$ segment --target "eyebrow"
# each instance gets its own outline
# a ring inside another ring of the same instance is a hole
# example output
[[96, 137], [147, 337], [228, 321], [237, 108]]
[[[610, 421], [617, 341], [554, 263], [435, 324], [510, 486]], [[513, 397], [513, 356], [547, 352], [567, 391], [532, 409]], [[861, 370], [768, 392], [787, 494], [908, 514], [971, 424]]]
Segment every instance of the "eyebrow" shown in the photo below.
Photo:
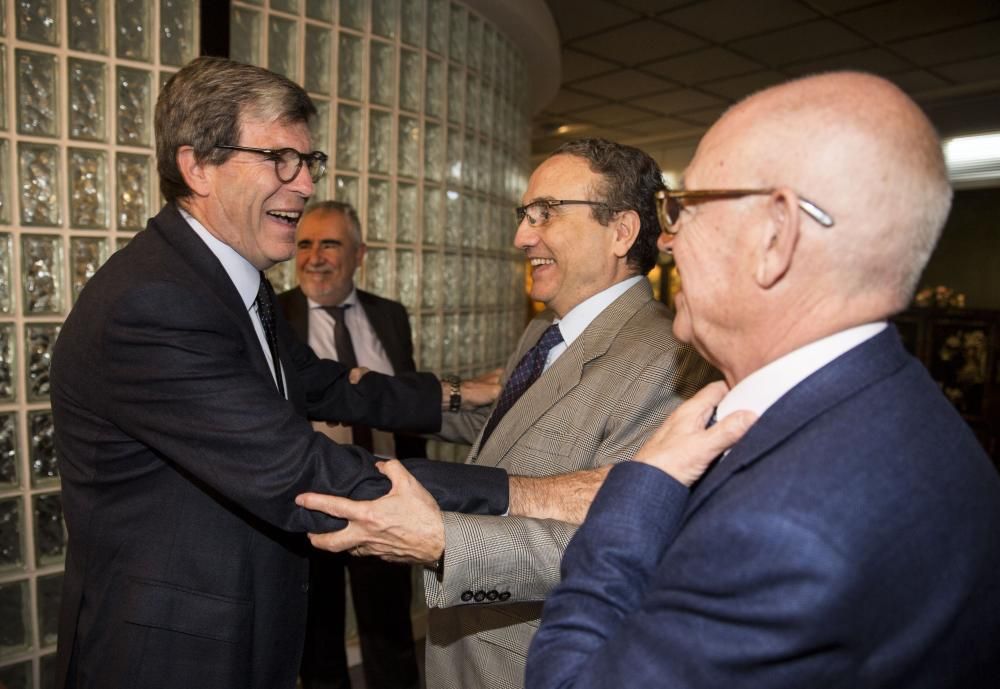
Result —
[[536, 197], [522, 204], [526, 206], [532, 205], [536, 203], [543, 202], [549, 202], [557, 200], [554, 196], [544, 196], [540, 197]]

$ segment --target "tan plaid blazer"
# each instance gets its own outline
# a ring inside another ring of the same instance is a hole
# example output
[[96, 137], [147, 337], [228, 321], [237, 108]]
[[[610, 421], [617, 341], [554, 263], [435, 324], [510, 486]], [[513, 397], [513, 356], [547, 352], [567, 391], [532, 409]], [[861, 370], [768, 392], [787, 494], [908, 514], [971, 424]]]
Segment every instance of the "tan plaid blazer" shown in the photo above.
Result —
[[[648, 281], [642, 280], [606, 308], [503, 417], [484, 449], [477, 443], [488, 414], [446, 414], [441, 437], [473, 443], [468, 462], [504, 467], [515, 475], [552, 475], [631, 459], [646, 436], [681, 402], [718, 375], [694, 350], [673, 338], [668, 310], [653, 298]], [[469, 515], [445, 512], [446, 549], [442, 575], [425, 572], [425, 596], [430, 609], [426, 667], [428, 689], [502, 689], [523, 687], [525, 659], [530, 641], [538, 625], [545, 596], [558, 583], [560, 559], [576, 528], [560, 521]], [[506, 367], [508, 374], [552, 322], [551, 312], [531, 321]], [[476, 593], [486, 599], [476, 604]]]

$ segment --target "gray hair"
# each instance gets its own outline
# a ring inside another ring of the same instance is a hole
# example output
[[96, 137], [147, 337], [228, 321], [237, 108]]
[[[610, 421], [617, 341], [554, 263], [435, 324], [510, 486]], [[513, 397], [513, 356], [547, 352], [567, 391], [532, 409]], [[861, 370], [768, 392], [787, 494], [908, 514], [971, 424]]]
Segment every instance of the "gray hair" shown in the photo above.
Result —
[[348, 219], [354, 240], [359, 247], [363, 243], [360, 219], [356, 209], [350, 204], [343, 202], [332, 200], [327, 200], [310, 204], [305, 210], [302, 217], [303, 219], [308, 215], [315, 213], [321, 214], [334, 213], [339, 213], [343, 215]]

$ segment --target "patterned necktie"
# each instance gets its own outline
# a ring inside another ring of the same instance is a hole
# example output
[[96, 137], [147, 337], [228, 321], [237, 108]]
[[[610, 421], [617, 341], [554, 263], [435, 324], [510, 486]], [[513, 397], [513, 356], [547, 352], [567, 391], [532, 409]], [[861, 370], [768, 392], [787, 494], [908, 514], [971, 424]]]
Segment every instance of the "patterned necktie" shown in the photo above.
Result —
[[[352, 340], [345, 319], [345, 311], [352, 306], [346, 303], [346, 305], [321, 307], [332, 316], [335, 322], [334, 327], [334, 344], [336, 349], [338, 361], [349, 368], [356, 368], [358, 363]], [[372, 451], [373, 447], [373, 441], [371, 427], [359, 424], [351, 424], [353, 444]]]
[[278, 350], [276, 331], [273, 289], [263, 272], [260, 272], [260, 281], [257, 296], [255, 300], [257, 307], [257, 313], [264, 331], [273, 364], [275, 381], [279, 392], [285, 397], [285, 392]]
[[506, 383], [501, 393], [498, 403], [486, 425], [479, 447], [483, 447], [502, 418], [530, 386], [542, 373], [546, 360], [551, 349], [564, 340], [557, 324], [552, 324], [543, 334], [539, 340], [522, 358]]

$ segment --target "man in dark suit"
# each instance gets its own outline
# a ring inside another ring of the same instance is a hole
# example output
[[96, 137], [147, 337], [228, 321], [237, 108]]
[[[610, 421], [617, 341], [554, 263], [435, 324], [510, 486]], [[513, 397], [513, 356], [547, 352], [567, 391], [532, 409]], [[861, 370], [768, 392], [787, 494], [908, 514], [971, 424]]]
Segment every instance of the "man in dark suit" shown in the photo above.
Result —
[[[685, 404], [632, 462], [614, 467], [562, 561], [563, 581], [548, 600], [527, 661], [527, 686], [547, 689], [593, 687], [696, 687], [993, 688], [1000, 676], [1000, 479], [971, 432], [917, 360], [906, 353], [888, 317], [905, 308], [947, 217], [951, 195], [939, 141], [926, 117], [906, 95], [884, 79], [857, 73], [830, 73], [764, 90], [730, 109], [704, 136], [685, 175], [686, 189], [660, 193], [661, 247], [672, 252], [683, 280], [673, 331], [723, 371], [728, 385], [707, 389]], [[694, 480], [720, 451], [719, 428], [746, 424], [733, 410], [747, 410], [758, 419], [691, 491]]]
[[[416, 371], [408, 316], [404, 305], [355, 288], [354, 275], [363, 262], [366, 250], [356, 209], [348, 204], [328, 200], [307, 208], [296, 231], [296, 275], [299, 286], [278, 296], [279, 304], [297, 336], [319, 356], [389, 375]], [[375, 557], [354, 557], [315, 550], [310, 555], [310, 587], [308, 620], [300, 675], [304, 689], [344, 689], [351, 686], [344, 644], [345, 599], [345, 566], [348, 570], [364, 665], [365, 683], [369, 689], [403, 689], [420, 685], [410, 618], [411, 572], [408, 565], [384, 562]], [[390, 435], [375, 429], [314, 422], [314, 427], [339, 442], [358, 444], [387, 457], [425, 457], [425, 442], [419, 437], [401, 434]]]
[[[394, 379], [372, 372], [352, 386], [347, 366], [317, 358], [274, 313], [273, 294], [261, 272], [294, 254], [296, 224], [315, 181], [323, 173], [326, 155], [312, 151], [308, 123], [316, 111], [304, 90], [286, 79], [257, 67], [204, 57], [183, 68], [162, 88], [156, 110], [157, 163], [166, 207], [125, 248], [114, 255], [86, 286], [62, 330], [52, 362], [52, 402], [69, 540], [59, 632], [58, 687], [134, 689], [151, 687], [293, 689], [305, 630], [308, 569], [304, 532], [338, 528], [337, 521], [296, 507], [293, 497], [309, 488], [358, 497], [381, 495], [389, 485], [365, 450], [336, 444], [312, 430], [306, 417], [362, 423], [399, 430], [435, 430], [440, 424], [441, 384], [434, 376], [402, 372]], [[507, 479], [503, 471], [423, 461], [412, 467], [444, 503], [498, 514], [508, 508]]]

